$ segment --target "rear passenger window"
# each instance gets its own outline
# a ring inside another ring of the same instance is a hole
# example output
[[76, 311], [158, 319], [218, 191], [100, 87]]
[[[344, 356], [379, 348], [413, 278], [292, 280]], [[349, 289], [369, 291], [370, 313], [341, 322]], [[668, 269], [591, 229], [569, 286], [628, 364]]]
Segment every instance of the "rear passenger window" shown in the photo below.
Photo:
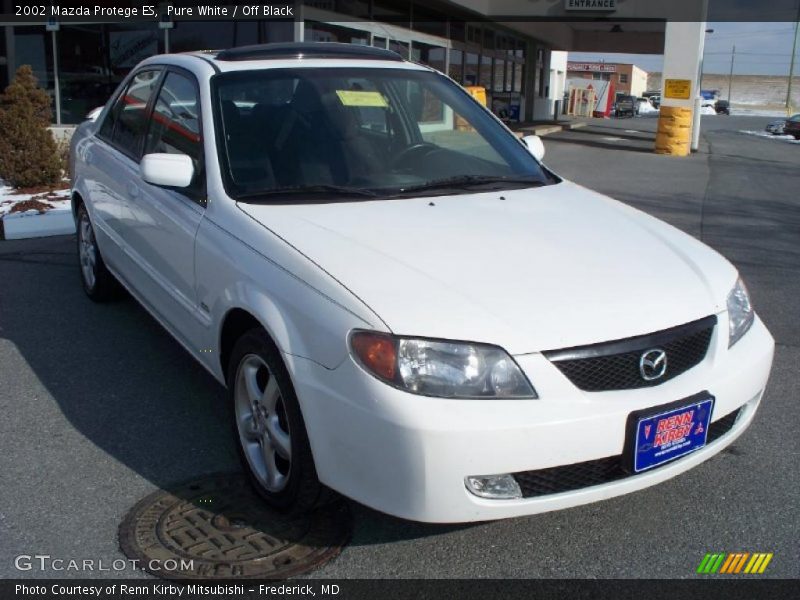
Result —
[[200, 194], [204, 191], [203, 152], [197, 88], [193, 81], [186, 76], [173, 72], [168, 72], [155, 104], [147, 134], [144, 154], [157, 153], [184, 154], [192, 158], [195, 170], [194, 180], [185, 191], [190, 195]]
[[119, 97], [104, 121], [100, 130], [99, 135], [109, 141], [120, 150], [130, 155], [138, 156], [138, 141], [145, 128], [146, 122], [146, 108], [154, 90], [160, 74], [160, 70], [147, 70], [136, 74], [126, 89]]

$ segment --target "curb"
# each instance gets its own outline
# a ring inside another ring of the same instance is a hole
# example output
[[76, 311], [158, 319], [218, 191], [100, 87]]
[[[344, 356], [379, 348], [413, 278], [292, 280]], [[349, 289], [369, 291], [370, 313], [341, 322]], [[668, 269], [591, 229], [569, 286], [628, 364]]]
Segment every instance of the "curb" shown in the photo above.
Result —
[[13, 213], [7, 214], [0, 218], [0, 240], [6, 240], [23, 239], [73, 234], [75, 230], [75, 225], [70, 208], [57, 208], [41, 213], [35, 212]]

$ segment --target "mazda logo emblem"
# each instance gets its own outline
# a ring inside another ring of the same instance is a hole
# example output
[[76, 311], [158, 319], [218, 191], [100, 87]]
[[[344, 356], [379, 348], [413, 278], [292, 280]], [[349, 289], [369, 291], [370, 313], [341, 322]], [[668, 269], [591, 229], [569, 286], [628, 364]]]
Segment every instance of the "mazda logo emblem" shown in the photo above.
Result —
[[667, 368], [667, 356], [664, 350], [656, 348], [647, 351], [642, 354], [639, 361], [639, 368], [642, 378], [646, 381], [651, 381], [656, 380], [664, 376]]

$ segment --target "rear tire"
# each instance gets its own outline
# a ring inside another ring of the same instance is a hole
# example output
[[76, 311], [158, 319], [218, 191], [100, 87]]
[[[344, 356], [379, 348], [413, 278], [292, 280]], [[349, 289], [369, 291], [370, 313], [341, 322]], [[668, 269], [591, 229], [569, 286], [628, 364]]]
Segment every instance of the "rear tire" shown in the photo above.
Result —
[[331, 493], [318, 479], [304, 421], [290, 377], [277, 348], [263, 329], [255, 328], [244, 334], [235, 344], [227, 370], [228, 391], [233, 417], [233, 427], [240, 458], [251, 484], [259, 495], [270, 505], [282, 511], [302, 513], [321, 505], [330, 499]]
[[90, 299], [96, 302], [104, 302], [118, 298], [121, 293], [121, 286], [106, 267], [96, 240], [92, 223], [85, 205], [81, 202], [77, 209], [77, 247], [82, 285], [85, 292]]

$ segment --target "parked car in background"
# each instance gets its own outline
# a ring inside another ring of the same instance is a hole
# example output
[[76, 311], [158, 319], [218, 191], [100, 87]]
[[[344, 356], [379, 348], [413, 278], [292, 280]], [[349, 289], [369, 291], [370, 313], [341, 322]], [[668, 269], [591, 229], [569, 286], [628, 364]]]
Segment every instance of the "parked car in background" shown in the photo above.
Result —
[[659, 108], [660, 104], [660, 98], [661, 100], [660, 92], [656, 91], [647, 91], [642, 94], [642, 97], [646, 98], [651, 105], [655, 108]]
[[636, 97], [628, 95], [618, 96], [615, 106], [614, 113], [616, 117], [633, 117], [637, 114], [638, 105]]
[[714, 108], [717, 114], [721, 114], [730, 115], [730, 105], [728, 100], [717, 100], [714, 105]]
[[719, 98], [719, 90], [700, 90], [701, 102], [701, 107], [708, 107], [715, 108], [715, 105]]
[[780, 119], [769, 122], [766, 126], [765, 130], [769, 133], [776, 135], [783, 135], [786, 121], [785, 119]]
[[[639, 210], [560, 178], [541, 162], [545, 150], [538, 136], [516, 137], [462, 88], [434, 69], [410, 62], [389, 50], [346, 44], [298, 43], [149, 57], [135, 68], [96, 119], [81, 124], [71, 140], [72, 200], [82, 287], [91, 300], [104, 301], [123, 285], [228, 391], [230, 427], [249, 479], [265, 501], [282, 510], [308, 511], [329, 496], [329, 489], [397, 517], [430, 522], [465, 522], [528, 515], [603, 500], [666, 481], [718, 454], [742, 435], [757, 413], [772, 365], [774, 341], [752, 306], [735, 266], [699, 240]], [[723, 478], [706, 481], [696, 476], [695, 496], [736, 493]], [[645, 504], [634, 499], [625, 509], [647, 519]], [[682, 503], [673, 486], [662, 491], [663, 501]], [[722, 459], [713, 468], [726, 471], [740, 465]]]
[[800, 139], [800, 114], [795, 114], [785, 121], [784, 130], [784, 134], [793, 135], [795, 139]]

